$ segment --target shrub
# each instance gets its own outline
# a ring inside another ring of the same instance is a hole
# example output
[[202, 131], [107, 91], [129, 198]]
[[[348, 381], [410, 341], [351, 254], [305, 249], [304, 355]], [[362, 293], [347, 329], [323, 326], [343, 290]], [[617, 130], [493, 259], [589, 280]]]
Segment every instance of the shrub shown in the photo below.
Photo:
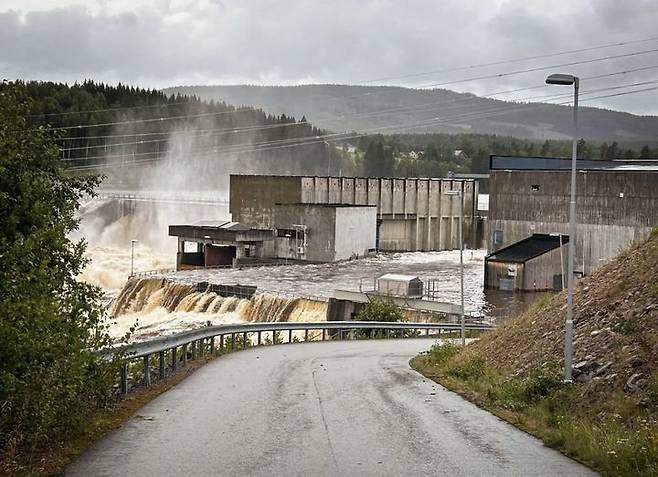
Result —
[[62, 169], [57, 148], [43, 130], [29, 127], [25, 119], [27, 108], [21, 84], [0, 83], [0, 270], [0, 428], [0, 456], [10, 458], [35, 445], [47, 442], [77, 428], [91, 411], [111, 397], [114, 368], [96, 356], [94, 351], [110, 343], [103, 324], [99, 289], [75, 280], [86, 263], [84, 258], [85, 242], [72, 242], [67, 235], [78, 226], [74, 214], [84, 193], [92, 195], [97, 178], [72, 177]]

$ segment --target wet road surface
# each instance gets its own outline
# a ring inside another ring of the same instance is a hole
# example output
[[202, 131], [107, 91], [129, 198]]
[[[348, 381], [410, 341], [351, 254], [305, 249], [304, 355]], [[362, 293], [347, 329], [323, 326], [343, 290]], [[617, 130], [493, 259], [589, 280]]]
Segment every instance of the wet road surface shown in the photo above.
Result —
[[537, 440], [424, 378], [408, 367], [409, 358], [431, 346], [431, 341], [420, 339], [307, 343], [255, 348], [221, 357], [200, 369], [174, 388], [148, 404], [118, 430], [110, 434], [67, 469], [68, 476], [279, 475], [329, 476], [346, 475], [434, 475], [468, 476], [593, 475], [588, 469], [544, 446]]

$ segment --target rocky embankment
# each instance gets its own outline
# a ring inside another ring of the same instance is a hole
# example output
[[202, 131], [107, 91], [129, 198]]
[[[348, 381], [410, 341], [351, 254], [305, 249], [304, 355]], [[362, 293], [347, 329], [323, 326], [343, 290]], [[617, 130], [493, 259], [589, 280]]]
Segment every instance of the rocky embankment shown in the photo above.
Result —
[[[645, 407], [658, 400], [658, 228], [647, 241], [633, 247], [588, 277], [576, 283], [574, 298], [574, 380], [581, 384], [582, 394], [602, 403], [612, 392], [622, 391], [639, 406]], [[463, 354], [481, 358], [506, 377], [522, 377], [541, 366], [558, 361], [562, 364], [566, 294], [562, 292], [534, 307], [516, 319], [510, 320], [468, 347]]]

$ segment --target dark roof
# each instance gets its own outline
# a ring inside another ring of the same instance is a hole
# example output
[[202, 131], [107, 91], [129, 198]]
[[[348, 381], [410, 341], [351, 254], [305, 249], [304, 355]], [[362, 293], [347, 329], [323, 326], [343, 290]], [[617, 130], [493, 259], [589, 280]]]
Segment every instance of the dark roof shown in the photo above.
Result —
[[[554, 171], [562, 171], [571, 169], [571, 158], [542, 157], [522, 156], [504, 156], [490, 155], [490, 170], [531, 170]], [[584, 171], [627, 171], [650, 172], [658, 172], [658, 160], [651, 159], [643, 160], [626, 160], [622, 159], [604, 160], [599, 160], [577, 159], [577, 169]]]
[[[560, 247], [560, 235], [538, 234], [534, 234], [529, 237], [499, 250], [491, 254], [486, 257], [486, 261], [523, 263]], [[562, 235], [562, 245], [567, 244], [570, 238], [566, 235]]]

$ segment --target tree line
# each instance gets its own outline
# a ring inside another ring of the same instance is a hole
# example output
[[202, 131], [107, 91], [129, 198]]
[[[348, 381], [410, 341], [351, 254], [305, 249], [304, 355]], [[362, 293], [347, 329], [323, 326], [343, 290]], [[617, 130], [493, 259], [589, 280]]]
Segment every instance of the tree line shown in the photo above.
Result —
[[[500, 155], [542, 157], [571, 157], [572, 149], [572, 140], [533, 140], [494, 135], [468, 134], [395, 134], [387, 136], [383, 135], [365, 136], [358, 139], [357, 167], [365, 175], [399, 177], [445, 177], [449, 172], [476, 173], [488, 173], [490, 155]], [[648, 145], [623, 148], [617, 141], [597, 143], [581, 139], [578, 143], [578, 157], [582, 159], [604, 160], [609, 159], [643, 159], [658, 158], [658, 148], [653, 149]]]
[[[30, 101], [26, 119], [30, 126], [44, 126], [51, 130], [61, 151], [60, 157], [69, 167], [121, 165], [169, 157], [182, 162], [194, 157], [211, 166], [211, 172], [221, 172], [223, 159], [229, 156], [247, 161], [258, 159], [267, 172], [326, 173], [328, 166], [338, 171], [342, 163], [340, 151], [317, 139], [322, 136], [323, 131], [307, 122], [305, 116], [298, 120], [293, 116], [268, 114], [261, 110], [245, 106], [237, 107], [221, 101], [204, 101], [195, 96], [167, 95], [159, 91], [118, 84], [114, 86], [90, 81], [69, 85], [60, 83], [31, 81], [26, 83], [18, 82]], [[287, 147], [298, 142], [308, 142], [302, 146]], [[13, 83], [5, 83], [0, 90], [9, 88]]]

